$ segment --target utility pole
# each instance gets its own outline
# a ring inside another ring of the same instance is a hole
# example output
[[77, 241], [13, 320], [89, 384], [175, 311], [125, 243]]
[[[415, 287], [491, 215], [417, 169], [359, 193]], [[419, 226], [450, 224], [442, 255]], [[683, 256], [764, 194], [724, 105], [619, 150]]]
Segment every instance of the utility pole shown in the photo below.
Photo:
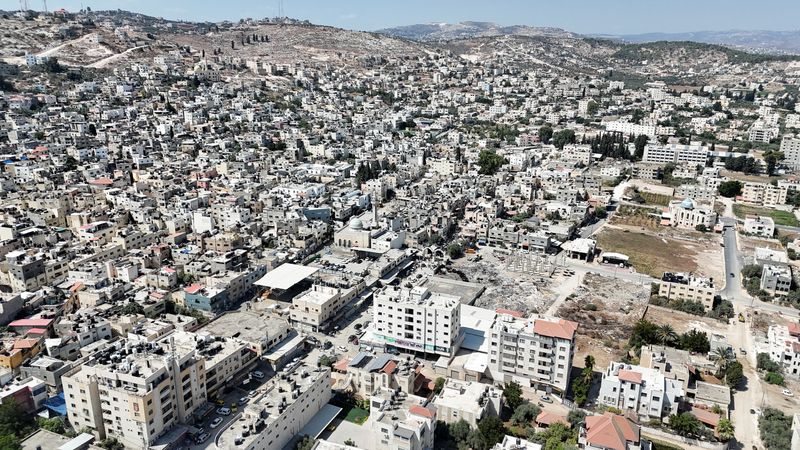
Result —
[[43, 9], [46, 14], [48, 11], [47, 4], [47, 0], [42, 0], [43, 4]]

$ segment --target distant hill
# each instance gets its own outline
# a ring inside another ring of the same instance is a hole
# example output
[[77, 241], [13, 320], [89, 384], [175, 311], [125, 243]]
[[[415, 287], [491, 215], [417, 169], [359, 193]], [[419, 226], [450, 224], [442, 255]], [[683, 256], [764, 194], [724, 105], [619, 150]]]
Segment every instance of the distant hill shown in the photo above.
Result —
[[524, 36], [535, 37], [539, 36], [554, 37], [577, 37], [578, 35], [559, 28], [547, 27], [535, 27], [523, 25], [502, 26], [491, 22], [480, 22], [468, 21], [453, 24], [445, 23], [434, 23], [410, 25], [384, 29], [375, 31], [378, 33], [396, 37], [421, 41], [442, 41], [468, 38], [502, 36]]
[[628, 35], [599, 35], [595, 37], [619, 40], [632, 43], [643, 43], [661, 41], [691, 41], [695, 42], [722, 45], [750, 51], [769, 53], [783, 53], [800, 54], [800, 30], [790, 31], [737, 30], [736, 30], [727, 31], [704, 31], [680, 33], [652, 33]]

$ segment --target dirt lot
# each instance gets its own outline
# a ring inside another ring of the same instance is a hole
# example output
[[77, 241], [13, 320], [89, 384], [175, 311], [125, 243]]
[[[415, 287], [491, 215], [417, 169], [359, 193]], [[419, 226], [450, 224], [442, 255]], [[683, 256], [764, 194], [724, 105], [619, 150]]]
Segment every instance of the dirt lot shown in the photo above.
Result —
[[610, 224], [622, 226], [630, 226], [638, 228], [644, 228], [652, 230], [658, 229], [660, 225], [660, 220], [659, 218], [661, 211], [658, 207], [653, 207], [626, 205], [619, 206], [609, 222]]
[[631, 265], [640, 273], [645, 273], [654, 277], [661, 277], [664, 272], [691, 272], [701, 276], [711, 277], [717, 280], [723, 280], [723, 258], [719, 235], [714, 234], [694, 232], [661, 227], [656, 232], [634, 227], [617, 225], [604, 227], [602, 231], [596, 234], [598, 246], [604, 251], [618, 252], [629, 256]]
[[670, 309], [650, 305], [644, 318], [659, 325], [668, 324], [672, 326], [677, 333], [681, 334], [693, 329], [708, 332], [723, 334], [728, 333], [728, 327], [726, 323], [713, 319], [690, 314]]
[[751, 256], [754, 254], [755, 248], [769, 248], [775, 250], [782, 250], [783, 248], [779, 241], [775, 239], [762, 238], [754, 236], [746, 236], [742, 234], [738, 234], [738, 248], [741, 253]]
[[590, 353], [596, 358], [596, 367], [606, 368], [611, 361], [619, 360], [624, 354], [624, 349], [633, 326], [644, 314], [649, 295], [649, 287], [590, 273], [585, 276], [582, 284], [576, 289], [575, 294], [567, 299], [557, 312], [557, 316], [580, 323], [576, 342], [575, 365], [582, 367], [584, 357]]
[[[555, 300], [556, 295], [550, 286], [558, 280], [549, 278], [548, 274], [535, 273], [532, 269], [528, 271], [514, 271], [508, 268], [508, 256], [499, 253], [495, 254], [491, 247], [485, 246], [480, 250], [481, 261], [475, 261], [475, 257], [469, 256], [458, 260], [454, 263], [454, 267], [462, 272], [470, 282], [485, 284], [486, 290], [476, 301], [475, 306], [493, 309], [499, 307], [521, 312], [526, 315], [546, 311]], [[534, 258], [534, 255], [518, 255], [518, 258]]]

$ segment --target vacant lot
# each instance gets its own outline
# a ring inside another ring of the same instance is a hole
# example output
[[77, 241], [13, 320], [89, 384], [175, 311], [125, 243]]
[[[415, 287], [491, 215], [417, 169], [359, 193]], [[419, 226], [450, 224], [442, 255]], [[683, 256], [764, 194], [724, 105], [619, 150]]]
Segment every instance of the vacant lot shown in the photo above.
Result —
[[635, 227], [642, 227], [650, 229], [657, 229], [660, 225], [660, 218], [661, 210], [657, 208], [626, 205], [618, 206], [609, 223], [616, 225], [629, 225]]
[[584, 357], [590, 354], [595, 357], [596, 367], [605, 368], [610, 362], [619, 360], [625, 353], [625, 348], [632, 329], [636, 322], [642, 318], [648, 301], [650, 290], [649, 286], [645, 286], [595, 274], [589, 273], [584, 277], [583, 282], [558, 310], [555, 316], [567, 318], [579, 324], [574, 361], [577, 366], [583, 366]]
[[727, 324], [718, 320], [690, 314], [671, 309], [650, 305], [644, 318], [647, 320], [659, 325], [670, 324], [677, 333], [681, 334], [693, 329], [704, 331], [711, 333], [718, 333], [723, 334], [727, 332]]
[[659, 278], [665, 272], [693, 272], [709, 276], [715, 276], [714, 272], [708, 270], [708, 266], [698, 264], [698, 255], [707, 252], [709, 245], [680, 240], [625, 228], [614, 228], [607, 226], [597, 234], [598, 246], [604, 251], [618, 252], [629, 256], [631, 265], [639, 272]]
[[664, 195], [648, 192], [640, 192], [640, 194], [649, 205], [667, 206], [672, 199], [671, 196]]
[[800, 223], [792, 212], [777, 210], [769, 208], [763, 208], [738, 204], [734, 204], [733, 207], [734, 214], [740, 219], [744, 219], [746, 215], [755, 215], [767, 217], [771, 217], [774, 221], [776, 225], [794, 226], [795, 227], [800, 225]]

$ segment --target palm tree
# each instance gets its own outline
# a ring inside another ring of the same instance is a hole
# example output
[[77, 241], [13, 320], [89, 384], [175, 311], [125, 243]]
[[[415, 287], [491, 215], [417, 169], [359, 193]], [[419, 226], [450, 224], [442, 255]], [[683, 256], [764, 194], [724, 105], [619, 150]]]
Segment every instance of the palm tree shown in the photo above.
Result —
[[724, 418], [719, 420], [718, 425], [716, 430], [720, 440], [724, 441], [722, 442], [728, 441], [734, 437], [734, 433], [735, 431], [734, 426], [730, 420]]
[[728, 364], [732, 358], [732, 353], [730, 347], [716, 347], [709, 355], [710, 359], [712, 359], [717, 367], [717, 373], [722, 374], [726, 369]]
[[670, 324], [665, 324], [658, 327], [656, 331], [656, 335], [657, 339], [661, 342], [661, 344], [666, 346], [670, 343], [674, 342], [678, 339], [678, 335]]

